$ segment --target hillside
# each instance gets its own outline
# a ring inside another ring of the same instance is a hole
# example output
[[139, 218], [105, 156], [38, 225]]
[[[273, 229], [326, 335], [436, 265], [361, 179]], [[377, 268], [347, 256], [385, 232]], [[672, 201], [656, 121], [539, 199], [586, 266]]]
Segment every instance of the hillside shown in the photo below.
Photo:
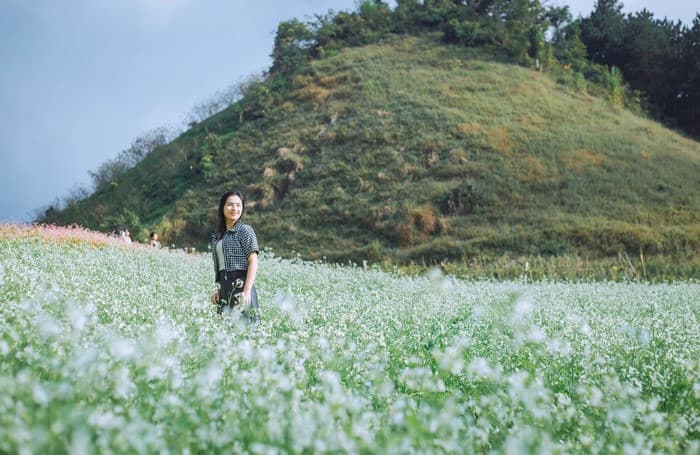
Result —
[[621, 251], [686, 259], [696, 258], [700, 243], [700, 144], [542, 73], [498, 61], [483, 51], [441, 44], [435, 35], [420, 37], [394, 37], [375, 45], [345, 49], [311, 62], [311, 74], [273, 81], [237, 104], [199, 124], [168, 145], [153, 152], [118, 181], [57, 216], [58, 223], [77, 222], [93, 229], [106, 229], [115, 216], [130, 219], [143, 230], [157, 229], [168, 244], [203, 246], [214, 224], [218, 195], [231, 188], [241, 188], [248, 198], [248, 221], [255, 226], [261, 245], [282, 256], [398, 262], [458, 260], [485, 254], [542, 255], [582, 254], [596, 257], [615, 256]]

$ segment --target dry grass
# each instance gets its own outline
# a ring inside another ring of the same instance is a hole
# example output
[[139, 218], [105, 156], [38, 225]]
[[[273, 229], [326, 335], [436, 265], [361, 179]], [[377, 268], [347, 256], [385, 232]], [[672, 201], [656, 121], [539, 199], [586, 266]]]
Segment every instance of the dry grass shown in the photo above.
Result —
[[461, 123], [457, 125], [457, 131], [461, 134], [467, 136], [478, 133], [480, 133], [483, 131], [482, 126], [478, 124], [468, 123]]
[[509, 131], [503, 125], [497, 125], [490, 129], [486, 137], [486, 145], [493, 150], [505, 154], [511, 154], [514, 145], [514, 141], [510, 137]]
[[541, 181], [545, 178], [545, 168], [540, 158], [533, 155], [529, 155], [522, 157], [519, 163], [519, 170], [517, 177], [522, 183], [531, 183]]
[[560, 158], [567, 170], [577, 173], [581, 173], [592, 167], [598, 167], [604, 163], [605, 159], [602, 155], [592, 150], [586, 149], [579, 149], [575, 150], [572, 150]]
[[312, 102], [313, 104], [320, 105], [324, 104], [332, 94], [332, 90], [316, 85], [306, 85], [297, 91], [298, 96], [300, 99]]

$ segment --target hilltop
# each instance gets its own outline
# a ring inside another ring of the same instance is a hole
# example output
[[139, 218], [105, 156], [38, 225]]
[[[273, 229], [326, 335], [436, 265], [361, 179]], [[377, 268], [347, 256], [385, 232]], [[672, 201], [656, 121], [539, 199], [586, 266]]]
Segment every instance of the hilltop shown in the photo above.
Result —
[[231, 188], [241, 189], [248, 197], [247, 221], [256, 227], [261, 245], [283, 256], [392, 263], [458, 261], [481, 255], [578, 255], [609, 257], [622, 253], [669, 256], [681, 261], [696, 260], [700, 242], [700, 144], [649, 120], [611, 104], [608, 100], [535, 70], [504, 62], [483, 50], [443, 44], [435, 33], [418, 36], [391, 36], [376, 44], [346, 48], [311, 61], [308, 73], [261, 85], [237, 104], [196, 125], [167, 146], [160, 147], [113, 183], [57, 215], [56, 222], [76, 222], [98, 230], [117, 215], [135, 222], [144, 230], [157, 229], [168, 243], [205, 248], [207, 235], [214, 228], [218, 196]]

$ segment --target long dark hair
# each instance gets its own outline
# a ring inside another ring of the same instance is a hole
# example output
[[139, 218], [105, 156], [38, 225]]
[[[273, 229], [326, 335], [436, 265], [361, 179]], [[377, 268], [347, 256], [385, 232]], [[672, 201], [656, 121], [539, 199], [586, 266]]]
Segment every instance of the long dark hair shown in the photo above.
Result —
[[225, 218], [223, 214], [223, 209], [226, 203], [227, 199], [231, 196], [238, 196], [242, 202], [242, 206], [241, 215], [237, 223], [242, 222], [245, 212], [245, 198], [240, 192], [236, 191], [230, 191], [223, 194], [220, 199], [218, 209], [218, 224], [217, 235], [219, 239], [223, 237], [223, 235], [227, 229], [226, 226], [226, 222]]

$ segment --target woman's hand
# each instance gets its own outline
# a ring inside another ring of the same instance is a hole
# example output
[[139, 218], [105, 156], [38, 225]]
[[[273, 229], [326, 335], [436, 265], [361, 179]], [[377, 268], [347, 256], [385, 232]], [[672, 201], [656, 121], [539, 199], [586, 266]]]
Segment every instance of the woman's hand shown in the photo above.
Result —
[[251, 290], [249, 289], [245, 289], [245, 287], [242, 293], [242, 307], [246, 309], [250, 307], [251, 301]]
[[211, 303], [213, 304], [217, 304], [219, 300], [219, 291], [221, 288], [221, 284], [217, 282], [216, 284], [215, 282], [215, 289], [211, 296]]

